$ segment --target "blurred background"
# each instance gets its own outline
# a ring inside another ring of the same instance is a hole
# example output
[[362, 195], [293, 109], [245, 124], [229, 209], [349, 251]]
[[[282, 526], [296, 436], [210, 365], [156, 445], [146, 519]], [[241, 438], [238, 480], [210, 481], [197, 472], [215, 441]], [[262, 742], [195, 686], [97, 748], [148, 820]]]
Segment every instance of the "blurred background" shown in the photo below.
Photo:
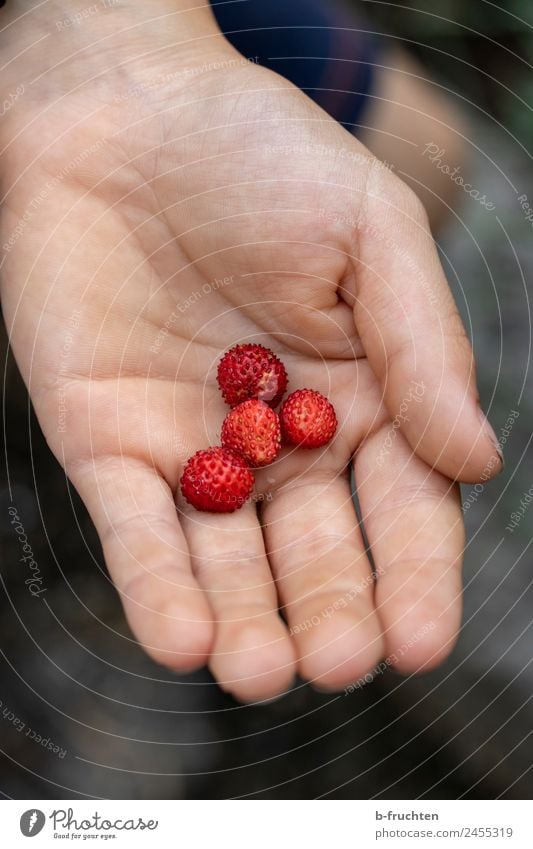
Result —
[[[415, 11], [407, 2], [354, 2], [356, 30], [374, 33], [381, 45], [401, 45], [421, 61], [428, 76], [447, 89], [468, 120], [468, 160], [462, 172], [496, 207], [490, 212], [466, 194], [437, 236], [445, 268], [475, 348], [483, 404], [505, 449], [506, 471], [487, 487], [462, 487], [469, 540], [466, 553], [464, 623], [458, 647], [444, 667], [426, 676], [403, 678], [389, 670], [349, 695], [323, 695], [300, 683], [290, 694], [272, 705], [244, 707], [222, 694], [205, 671], [181, 679], [152, 664], [136, 645], [125, 624], [118, 599], [107, 578], [98, 541], [84, 509], [49, 451], [31, 412], [26, 393], [3, 338], [7, 477], [0, 489], [1, 576], [0, 675], [0, 792], [13, 798], [318, 798], [530, 798], [533, 794], [533, 600], [532, 503], [533, 466], [530, 355], [533, 231], [523, 203], [533, 204], [532, 134], [533, 80], [533, 8], [524, 1], [417, 0]], [[21, 577], [20, 549], [8, 509], [14, 502], [40, 571], [46, 602], [31, 596]], [[357, 119], [365, 124], [365, 109]]]

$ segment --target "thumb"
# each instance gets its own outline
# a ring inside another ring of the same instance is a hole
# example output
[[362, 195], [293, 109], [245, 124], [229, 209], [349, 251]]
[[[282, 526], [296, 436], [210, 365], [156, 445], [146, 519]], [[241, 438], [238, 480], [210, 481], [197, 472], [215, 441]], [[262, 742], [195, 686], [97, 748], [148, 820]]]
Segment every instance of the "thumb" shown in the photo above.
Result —
[[416, 453], [429, 464], [450, 478], [471, 482], [492, 478], [503, 468], [503, 457], [496, 435], [480, 408], [472, 350], [444, 274], [423, 206], [413, 192], [386, 168], [374, 167], [370, 172], [364, 210], [358, 230], [359, 248], [355, 277], [356, 283], [355, 322], [371, 366], [381, 382], [386, 406]]

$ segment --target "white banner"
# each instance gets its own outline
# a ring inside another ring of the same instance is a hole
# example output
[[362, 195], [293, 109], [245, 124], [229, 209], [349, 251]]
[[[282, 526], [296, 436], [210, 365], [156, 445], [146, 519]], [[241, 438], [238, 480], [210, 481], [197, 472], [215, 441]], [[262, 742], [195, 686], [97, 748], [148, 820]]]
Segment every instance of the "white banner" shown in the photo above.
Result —
[[370, 846], [419, 848], [432, 847], [514, 847], [524, 849], [533, 847], [532, 828], [528, 818], [529, 801], [438, 801], [434, 802], [378, 801], [164, 801], [144, 800], [122, 801], [60, 801], [4, 801], [0, 809], [2, 847], [58, 847], [69, 841], [80, 845], [128, 847], [170, 847], [192, 849], [308, 849], [327, 849], [335, 845], [343, 849], [365, 849]]

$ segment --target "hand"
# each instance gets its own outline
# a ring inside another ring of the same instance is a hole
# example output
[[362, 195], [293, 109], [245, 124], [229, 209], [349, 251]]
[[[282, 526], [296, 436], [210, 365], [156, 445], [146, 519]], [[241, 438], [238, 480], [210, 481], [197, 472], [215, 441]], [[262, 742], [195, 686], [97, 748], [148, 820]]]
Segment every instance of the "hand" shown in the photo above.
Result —
[[[44, 49], [14, 50], [14, 33], [24, 31], [27, 45], [51, 28], [49, 19], [33, 18], [34, 33], [11, 26], [8, 86], [23, 78], [26, 92], [7, 114], [1, 133], [3, 302], [14, 351], [48, 442], [82, 497], [97, 527], [107, 564], [134, 634], [152, 657], [173, 669], [186, 671], [207, 662], [222, 687], [244, 701], [274, 696], [289, 686], [296, 671], [322, 688], [341, 688], [371, 670], [383, 658], [406, 673], [435, 665], [449, 653], [459, 629], [463, 524], [455, 478], [473, 482], [497, 474], [502, 463], [478, 405], [471, 351], [442, 272], [423, 210], [412, 192], [355, 140], [286, 81], [244, 60], [217, 34], [205, 8], [198, 11], [199, 38], [161, 0], [157, 5], [165, 26], [145, 22], [126, 5], [102, 11], [97, 31], [90, 21], [54, 35], [59, 60]], [[174, 496], [185, 461], [195, 450], [217, 443], [225, 410], [214, 378], [218, 359], [234, 343], [251, 340], [273, 347], [287, 364], [291, 390], [308, 386], [325, 392], [337, 409], [341, 427], [332, 445], [323, 451], [285, 450], [278, 462], [257, 474], [256, 503], [228, 516], [197, 513]], [[375, 582], [352, 502], [349, 472], [353, 458], [362, 518], [376, 570]]]

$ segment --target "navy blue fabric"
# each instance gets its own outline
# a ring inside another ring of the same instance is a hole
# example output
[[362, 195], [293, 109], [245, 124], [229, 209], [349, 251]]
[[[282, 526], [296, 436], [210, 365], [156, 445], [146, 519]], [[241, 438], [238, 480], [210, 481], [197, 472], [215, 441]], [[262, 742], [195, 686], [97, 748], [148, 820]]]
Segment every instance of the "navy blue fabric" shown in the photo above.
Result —
[[247, 58], [257, 58], [258, 63], [276, 71], [302, 89], [339, 122], [352, 131], [358, 123], [372, 87], [373, 69], [377, 45], [375, 39], [361, 28], [361, 21], [342, 4], [332, 0], [235, 0], [231, 2], [210, 2], [220, 27], [233, 45]]

